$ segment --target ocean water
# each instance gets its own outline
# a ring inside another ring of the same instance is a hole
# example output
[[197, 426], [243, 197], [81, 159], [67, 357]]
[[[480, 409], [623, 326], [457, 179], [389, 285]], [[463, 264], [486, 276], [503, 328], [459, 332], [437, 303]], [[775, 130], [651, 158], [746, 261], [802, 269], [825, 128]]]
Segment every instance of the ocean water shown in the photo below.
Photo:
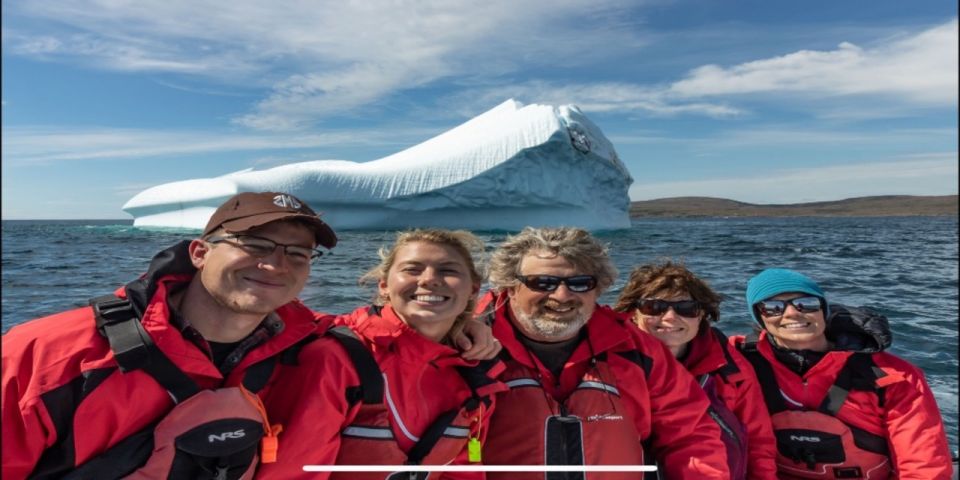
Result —
[[[597, 233], [608, 246], [620, 273], [618, 282], [600, 298], [602, 303], [614, 302], [631, 269], [638, 264], [668, 257], [681, 260], [725, 297], [718, 326], [729, 334], [747, 333], [753, 325], [743, 298], [747, 279], [764, 268], [778, 266], [800, 270], [818, 281], [833, 302], [874, 308], [888, 317], [895, 337], [891, 351], [924, 369], [944, 417], [952, 452], [957, 450], [958, 344], [958, 224], [956, 217], [895, 217], [891, 218], [829, 218], [659, 219], [635, 220], [629, 230]], [[121, 221], [2, 221], [2, 328], [5, 333], [12, 325], [85, 304], [88, 298], [105, 294], [144, 272], [151, 256], [159, 250], [191, 235], [191, 231], [143, 230]], [[349, 311], [371, 300], [374, 291], [356, 284], [361, 273], [375, 265], [377, 249], [393, 240], [394, 232], [340, 232], [340, 244], [313, 268], [311, 280], [300, 298], [313, 309], [335, 313]], [[478, 232], [491, 248], [506, 237], [507, 232]]]

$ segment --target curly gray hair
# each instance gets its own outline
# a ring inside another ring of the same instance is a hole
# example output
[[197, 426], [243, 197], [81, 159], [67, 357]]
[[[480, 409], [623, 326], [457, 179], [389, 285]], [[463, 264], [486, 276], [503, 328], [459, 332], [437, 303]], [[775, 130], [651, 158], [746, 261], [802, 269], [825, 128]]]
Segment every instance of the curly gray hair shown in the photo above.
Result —
[[518, 285], [517, 275], [521, 273], [520, 268], [523, 257], [532, 252], [548, 252], [562, 257], [584, 274], [590, 274], [597, 277], [598, 287], [601, 292], [613, 284], [617, 275], [617, 271], [609, 257], [607, 247], [601, 243], [586, 230], [572, 227], [544, 228], [527, 227], [518, 234], [510, 237], [493, 252], [489, 265], [489, 282], [495, 290], [502, 291]]

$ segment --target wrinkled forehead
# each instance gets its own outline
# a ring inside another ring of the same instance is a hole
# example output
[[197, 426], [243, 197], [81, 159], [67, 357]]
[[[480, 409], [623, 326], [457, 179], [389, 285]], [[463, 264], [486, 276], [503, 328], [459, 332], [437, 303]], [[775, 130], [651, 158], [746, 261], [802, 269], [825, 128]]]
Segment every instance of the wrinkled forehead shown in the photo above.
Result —
[[579, 259], [572, 259], [561, 255], [552, 251], [539, 249], [528, 252], [522, 257], [518, 268], [519, 272], [526, 274], [541, 273], [548, 273], [557, 271], [561, 271], [568, 275], [594, 275], [595, 269], [586, 262]]

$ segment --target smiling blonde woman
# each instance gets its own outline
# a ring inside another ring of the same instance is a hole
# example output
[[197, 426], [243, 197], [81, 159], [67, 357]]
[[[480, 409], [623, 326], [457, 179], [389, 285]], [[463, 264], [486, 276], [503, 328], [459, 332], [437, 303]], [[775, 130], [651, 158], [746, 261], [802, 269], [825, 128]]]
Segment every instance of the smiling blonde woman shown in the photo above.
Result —
[[[361, 282], [377, 284], [373, 306], [365, 306], [331, 321], [336, 325], [324, 337], [305, 346], [298, 359], [302, 365], [301, 390], [268, 399], [274, 410], [289, 412], [280, 441], [280, 461], [264, 466], [258, 474], [262, 478], [287, 478], [305, 476], [301, 465], [480, 465], [488, 420], [494, 407], [493, 394], [507, 387], [494, 379], [504, 367], [498, 360], [477, 362], [463, 359], [452, 338], [470, 321], [482, 278], [476, 259], [483, 253], [483, 243], [470, 232], [431, 229], [401, 232], [392, 246], [380, 250], [381, 262], [361, 278]], [[425, 478], [426, 474], [354, 472], [333, 474], [332, 478]], [[440, 475], [432, 474], [430, 478], [482, 479], [481, 471]]]

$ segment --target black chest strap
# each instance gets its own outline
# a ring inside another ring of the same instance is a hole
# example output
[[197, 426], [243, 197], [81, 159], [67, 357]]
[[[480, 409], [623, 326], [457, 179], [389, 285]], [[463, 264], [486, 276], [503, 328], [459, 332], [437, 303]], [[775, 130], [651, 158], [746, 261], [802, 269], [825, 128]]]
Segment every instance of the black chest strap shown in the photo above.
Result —
[[346, 397], [349, 404], [354, 404], [359, 401], [366, 405], [375, 405], [383, 403], [384, 393], [384, 381], [378, 365], [372, 354], [352, 330], [345, 326], [334, 326], [325, 331], [343, 347], [351, 361], [359, 377], [360, 385], [356, 387], [347, 387]]
[[758, 336], [755, 332], [746, 336], [745, 340], [740, 349], [745, 358], [750, 362], [754, 369], [762, 390], [766, 405], [770, 414], [782, 412], [787, 410], [787, 405], [780, 391], [779, 385], [772, 367], [768, 361], [759, 352], [757, 346]]
[[653, 365], [653, 359], [638, 350], [630, 350], [626, 351], [617, 351], [616, 354], [638, 366], [642, 369], [645, 379], [649, 378]]
[[[482, 396], [477, 393], [479, 388], [496, 382], [487, 376], [487, 372], [497, 364], [500, 360], [492, 359], [479, 362], [478, 366], [468, 367], [456, 367], [457, 371], [471, 390], [471, 396], [466, 399], [460, 407], [443, 412], [430, 424], [407, 453], [407, 465], [419, 465], [430, 453], [462, 410], [473, 411], [483, 405], [489, 406], [491, 402], [490, 396]], [[345, 326], [338, 326], [329, 328], [326, 333], [330, 335], [343, 347], [354, 366], [361, 384], [356, 387], [348, 387], [346, 394], [348, 402], [354, 404], [359, 401], [366, 405], [379, 405], [384, 403], [385, 386], [380, 368], [372, 354], [352, 330]]]
[[199, 386], [176, 366], [154, 343], [143, 327], [139, 317], [134, 310], [129, 300], [110, 295], [95, 298], [90, 300], [96, 319], [97, 330], [107, 338], [121, 371], [127, 373], [136, 370], [142, 370], [152, 377], [171, 394], [175, 402], [179, 403], [201, 391]]
[[[201, 388], [166, 356], [155, 344], [143, 327], [140, 319], [129, 300], [110, 295], [90, 299], [96, 320], [96, 328], [108, 341], [121, 371], [125, 373], [141, 369], [148, 374], [170, 393], [177, 404], [200, 392]], [[255, 393], [260, 391], [266, 384], [273, 372], [277, 358], [273, 356], [257, 363], [248, 368], [243, 379], [244, 387]]]
[[[869, 353], [858, 352], [850, 355], [844, 364], [820, 405], [817, 411], [835, 417], [851, 391], [868, 391], [873, 392], [877, 395], [879, 404], [882, 408], [884, 400], [883, 389], [877, 386], [877, 379], [886, 375], [883, 371], [876, 367]], [[787, 406], [779, 387], [772, 367], [766, 358], [761, 355], [757, 347], [758, 335], [754, 333], [747, 336], [741, 351], [752, 365], [760, 382], [766, 404], [771, 415], [787, 410]]]
[[478, 365], [470, 367], [455, 367], [471, 391], [471, 395], [462, 403], [460, 408], [451, 409], [438, 416], [423, 433], [420, 438], [407, 454], [407, 465], [419, 465], [431, 451], [459, 414], [461, 410], [474, 411], [482, 405], [489, 407], [491, 400], [489, 396], [482, 396], [478, 394], [478, 389], [495, 381], [487, 376], [488, 371], [500, 361], [494, 359], [481, 361]]
[[745, 354], [745, 356], [753, 366], [760, 384], [766, 405], [770, 414], [776, 414], [787, 410], [787, 406], [781, 392], [773, 370], [769, 363], [763, 358], [758, 358], [759, 354], [755, 355]]
[[[97, 329], [108, 341], [121, 371], [125, 373], [137, 370], [143, 370], [168, 391], [176, 403], [180, 403], [201, 391], [200, 387], [171, 361], [154, 343], [143, 327], [139, 318], [129, 300], [109, 295], [89, 300], [95, 315]], [[116, 478], [125, 477], [148, 461], [154, 448], [154, 431], [162, 416], [143, 429], [123, 439], [105, 451], [64, 475], [65, 479]], [[243, 378], [244, 387], [255, 393], [261, 390], [266, 384], [273, 372], [277, 356], [272, 356], [249, 367]]]
[[710, 330], [714, 337], [720, 344], [725, 360], [725, 364], [717, 370], [726, 383], [732, 383], [729, 377], [738, 373], [740, 373], [740, 371], [729, 351], [728, 338], [718, 329], [711, 327]]
[[835, 416], [842, 406], [850, 392], [855, 390], [873, 392], [877, 394], [880, 406], [883, 407], [883, 389], [877, 386], [877, 379], [886, 374], [876, 367], [870, 354], [857, 352], [850, 355], [838, 375], [834, 383], [830, 388], [827, 395], [819, 407], [820, 412]]

